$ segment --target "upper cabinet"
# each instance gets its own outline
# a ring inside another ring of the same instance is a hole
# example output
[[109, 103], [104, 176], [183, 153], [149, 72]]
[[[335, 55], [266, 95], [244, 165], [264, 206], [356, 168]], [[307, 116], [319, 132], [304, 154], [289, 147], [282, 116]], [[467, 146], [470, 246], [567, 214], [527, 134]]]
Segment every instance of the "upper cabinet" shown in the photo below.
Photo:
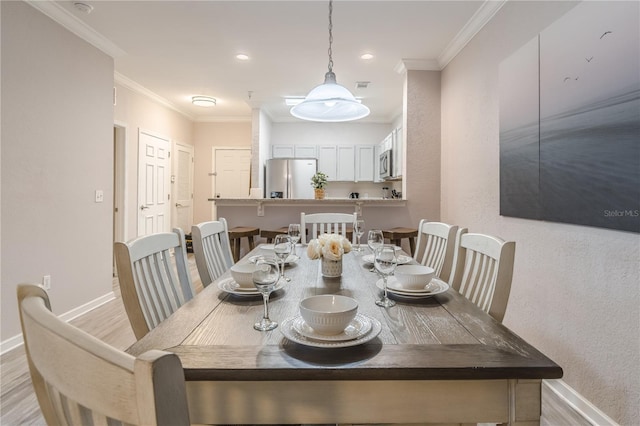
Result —
[[392, 161], [393, 165], [392, 170], [392, 174], [394, 178], [402, 178], [403, 174], [403, 131], [402, 127], [398, 127], [393, 133], [393, 152]]
[[354, 168], [355, 164], [355, 146], [337, 146], [337, 176], [336, 180], [341, 181], [355, 181], [355, 172]]
[[294, 156], [294, 146], [292, 145], [272, 145], [272, 158], [293, 158]]
[[327, 176], [329, 181], [333, 181], [337, 180], [337, 147], [334, 145], [330, 145], [326, 146], [318, 146], [317, 155], [318, 153], [318, 171], [325, 173]]
[[294, 154], [295, 158], [317, 158], [317, 148], [315, 145], [311, 146], [307, 145], [308, 146], [302, 145], [295, 145], [294, 150]]
[[375, 160], [375, 147], [372, 145], [356, 145], [355, 166], [355, 181], [374, 181], [375, 173], [375, 164], [377, 163]]
[[304, 145], [282, 144], [278, 144], [276, 145], [272, 145], [272, 149], [271, 158], [317, 158], [317, 147], [314, 145]]

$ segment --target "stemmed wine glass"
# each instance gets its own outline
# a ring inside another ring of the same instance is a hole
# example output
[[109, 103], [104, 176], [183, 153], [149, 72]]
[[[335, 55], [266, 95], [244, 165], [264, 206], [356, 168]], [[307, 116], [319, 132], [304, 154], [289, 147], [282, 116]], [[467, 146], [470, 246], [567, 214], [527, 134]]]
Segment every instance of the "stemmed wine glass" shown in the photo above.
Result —
[[383, 277], [383, 297], [375, 302], [378, 306], [387, 308], [394, 306], [396, 302], [388, 298], [387, 289], [387, 282], [388, 276], [392, 274], [396, 268], [397, 262], [395, 251], [395, 247], [391, 245], [383, 245], [375, 249], [374, 264], [376, 271]]
[[[384, 244], [384, 239], [382, 230], [377, 229], [373, 229], [368, 232], [368, 238], [367, 242], [368, 246], [372, 252], [375, 259], [375, 250]], [[370, 270], [370, 272], [375, 272], [375, 265]]]
[[263, 318], [254, 324], [254, 329], [261, 331], [266, 331], [275, 329], [279, 324], [269, 318], [268, 302], [270, 294], [273, 290], [280, 277], [279, 269], [277, 260], [272, 257], [259, 257], [256, 261], [255, 269], [252, 275], [252, 279], [255, 286], [262, 295], [264, 304], [264, 311]]
[[364, 229], [365, 225], [364, 219], [360, 218], [359, 218], [355, 220], [354, 225], [354, 231], [356, 235], [357, 241], [357, 246], [354, 250], [359, 252], [363, 250], [361, 246], [361, 238], [364, 233]]
[[291, 279], [285, 276], [284, 271], [286, 260], [292, 252], [292, 242], [290, 238], [287, 234], [280, 234], [275, 236], [274, 243], [274, 251], [276, 255], [280, 260], [281, 265], [281, 277], [287, 281]]
[[295, 248], [297, 244], [301, 237], [300, 236], [300, 224], [289, 224], [288, 231], [288, 235], [290, 238], [292, 243], [293, 249], [294, 254], [295, 252]]

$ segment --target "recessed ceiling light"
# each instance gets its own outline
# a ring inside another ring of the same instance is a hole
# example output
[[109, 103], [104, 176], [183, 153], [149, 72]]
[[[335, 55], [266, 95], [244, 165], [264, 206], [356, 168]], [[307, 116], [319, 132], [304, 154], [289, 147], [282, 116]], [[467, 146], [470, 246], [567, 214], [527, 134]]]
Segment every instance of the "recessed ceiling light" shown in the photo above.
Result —
[[212, 107], [216, 105], [216, 99], [212, 97], [206, 96], [193, 96], [192, 99], [192, 103], [197, 106], [206, 107]]
[[250, 59], [248, 55], [244, 54], [240, 53], [242, 54], [237, 54], [236, 57], [239, 60], [246, 61]]
[[373, 54], [369, 53], [365, 53], [361, 55], [360, 58], [364, 60], [369, 60], [373, 58], [374, 56]]

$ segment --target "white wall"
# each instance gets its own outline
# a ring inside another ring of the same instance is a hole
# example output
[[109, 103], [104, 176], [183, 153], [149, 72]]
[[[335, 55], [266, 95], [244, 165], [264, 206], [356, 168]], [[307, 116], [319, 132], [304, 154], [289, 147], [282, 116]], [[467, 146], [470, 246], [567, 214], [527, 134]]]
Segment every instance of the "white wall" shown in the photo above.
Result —
[[212, 202], [207, 200], [213, 196], [212, 187], [212, 179], [209, 175], [214, 169], [212, 162], [212, 151], [214, 147], [245, 147], [251, 150], [251, 121], [244, 122], [217, 123], [194, 123], [194, 141], [195, 145], [194, 162], [194, 224], [215, 219], [212, 216]]
[[138, 135], [140, 130], [150, 132], [171, 140], [172, 144], [176, 142], [186, 145], [194, 145], [193, 128], [193, 122], [185, 116], [145, 96], [130, 88], [118, 83], [116, 84], [117, 100], [112, 119], [121, 124], [126, 126], [126, 172], [127, 196], [125, 202], [125, 207], [126, 234], [124, 240], [128, 240], [137, 236], [138, 205], [137, 192], [138, 166]]
[[[51, 301], [54, 313], [61, 314], [112, 292], [112, 221], [113, 119], [112, 94], [114, 69], [112, 59], [66, 30], [23, 2], [0, 2], [2, 10], [2, 91], [1, 216], [2, 241], [1, 300], [2, 316], [1, 333], [3, 340], [21, 333], [16, 300], [16, 285], [21, 282], [41, 282], [43, 275], [52, 275]], [[94, 203], [95, 189], [103, 189], [105, 202]]]
[[513, 284], [504, 324], [545, 353], [564, 369], [564, 381], [619, 423], [627, 425], [638, 424], [640, 417], [640, 331], [640, 239], [638, 234], [595, 228], [499, 216], [499, 138], [498, 67], [500, 62], [571, 8], [576, 3], [558, 2], [508, 2], [493, 19], [442, 72], [442, 220], [469, 228], [473, 231], [493, 234], [517, 242]]

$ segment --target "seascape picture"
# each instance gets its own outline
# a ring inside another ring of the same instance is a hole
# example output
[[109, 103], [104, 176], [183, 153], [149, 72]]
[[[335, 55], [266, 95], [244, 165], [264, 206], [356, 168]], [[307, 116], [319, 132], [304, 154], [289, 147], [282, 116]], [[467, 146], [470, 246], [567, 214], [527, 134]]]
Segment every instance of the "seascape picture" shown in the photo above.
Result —
[[500, 211], [502, 215], [585, 225], [636, 232], [640, 231], [640, 4], [636, 2], [585, 2], [578, 5], [500, 65]]

